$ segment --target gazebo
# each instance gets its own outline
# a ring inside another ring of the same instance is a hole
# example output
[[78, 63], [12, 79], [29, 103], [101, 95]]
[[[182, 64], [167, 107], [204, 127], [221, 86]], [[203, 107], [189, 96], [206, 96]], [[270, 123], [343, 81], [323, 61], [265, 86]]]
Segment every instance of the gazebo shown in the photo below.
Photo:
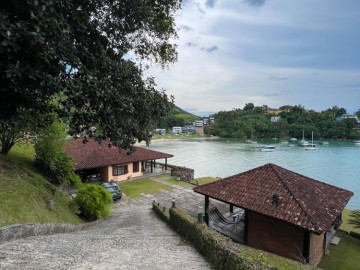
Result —
[[230, 206], [231, 213], [235, 206], [244, 210], [244, 225], [243, 234], [244, 244], [280, 255], [291, 259], [315, 265], [320, 261], [325, 251], [326, 245], [338, 229], [342, 221], [341, 215], [344, 208], [352, 196], [352, 192], [321, 182], [270, 163], [254, 169], [222, 179], [218, 181], [194, 188], [194, 191], [205, 196], [205, 221], [209, 225], [210, 214], [209, 204], [210, 198], [226, 203]]

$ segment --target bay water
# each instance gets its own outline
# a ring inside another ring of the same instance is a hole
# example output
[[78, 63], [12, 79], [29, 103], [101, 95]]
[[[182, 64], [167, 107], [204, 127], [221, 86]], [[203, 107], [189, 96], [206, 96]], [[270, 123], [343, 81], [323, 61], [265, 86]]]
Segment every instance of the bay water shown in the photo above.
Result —
[[[222, 178], [243, 172], [268, 163], [273, 163], [292, 171], [329, 184], [352, 191], [355, 194], [348, 204], [346, 208], [351, 209], [360, 209], [360, 146], [356, 146], [352, 142], [336, 141], [330, 141], [328, 145], [324, 145], [320, 142], [313, 142], [317, 144], [316, 150], [305, 150], [304, 148], [297, 146], [297, 142], [279, 142], [275, 140], [265, 140], [254, 143], [248, 143], [238, 140], [166, 140], [158, 143], [156, 142], [150, 145], [150, 149], [167, 153], [174, 155], [173, 158], [168, 159], [168, 163], [173, 165], [182, 166], [194, 169], [196, 178], [209, 176]], [[265, 144], [270, 144], [277, 147], [273, 152], [264, 152], [260, 151], [260, 147]]]

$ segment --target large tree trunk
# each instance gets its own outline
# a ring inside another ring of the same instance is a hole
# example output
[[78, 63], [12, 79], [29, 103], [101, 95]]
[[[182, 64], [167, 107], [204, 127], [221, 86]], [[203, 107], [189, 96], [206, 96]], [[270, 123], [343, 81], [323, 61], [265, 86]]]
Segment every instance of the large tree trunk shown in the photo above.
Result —
[[4, 141], [2, 138], [1, 143], [1, 154], [7, 155], [8, 153], [14, 145], [15, 144], [12, 139], [8, 138], [8, 140], [5, 139]]

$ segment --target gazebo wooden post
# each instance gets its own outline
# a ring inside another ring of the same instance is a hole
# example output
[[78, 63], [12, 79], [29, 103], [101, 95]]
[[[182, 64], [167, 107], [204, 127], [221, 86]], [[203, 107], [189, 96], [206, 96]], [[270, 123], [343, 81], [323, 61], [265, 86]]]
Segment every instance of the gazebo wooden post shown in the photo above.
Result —
[[230, 213], [234, 213], [233, 212], [234, 205], [232, 204], [230, 204]]
[[244, 228], [244, 244], [247, 245], [248, 243], [248, 210], [244, 209], [245, 213]]
[[167, 170], [167, 158], [165, 158], [165, 170]]
[[151, 173], [153, 173], [153, 160], [150, 161]]
[[209, 227], [209, 196], [205, 196], [205, 222]]

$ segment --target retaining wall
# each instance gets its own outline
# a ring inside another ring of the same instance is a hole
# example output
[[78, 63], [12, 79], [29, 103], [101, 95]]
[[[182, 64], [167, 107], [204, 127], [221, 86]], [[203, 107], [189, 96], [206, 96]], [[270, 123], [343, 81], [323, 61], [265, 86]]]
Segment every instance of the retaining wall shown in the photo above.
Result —
[[171, 170], [171, 175], [176, 177], [180, 178], [181, 181], [184, 181], [189, 183], [196, 184], [195, 180], [194, 179], [194, 169], [189, 169], [191, 168], [173, 166]]

